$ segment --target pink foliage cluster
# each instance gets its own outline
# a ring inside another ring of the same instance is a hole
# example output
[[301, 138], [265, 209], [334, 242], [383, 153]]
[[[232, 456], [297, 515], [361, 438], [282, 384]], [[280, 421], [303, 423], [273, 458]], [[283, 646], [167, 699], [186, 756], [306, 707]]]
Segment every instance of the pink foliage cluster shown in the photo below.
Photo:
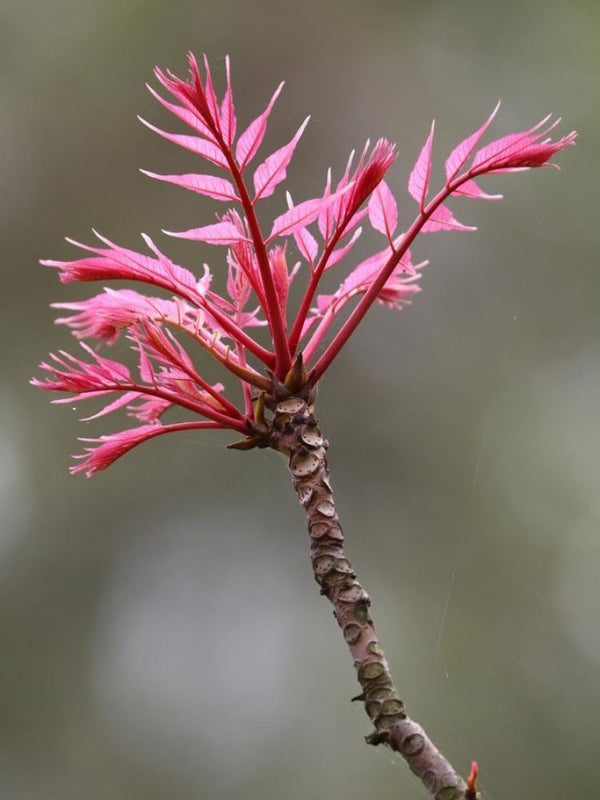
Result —
[[[50, 375], [33, 385], [76, 395], [55, 402], [70, 402], [105, 396], [110, 402], [88, 420], [122, 408], [143, 425], [83, 442], [92, 443], [71, 471], [94, 475], [140, 442], [169, 431], [220, 427], [251, 436], [254, 422], [254, 392], [270, 388], [273, 377], [283, 382], [301, 352], [312, 385], [318, 381], [374, 302], [401, 309], [418, 290], [419, 266], [413, 263], [409, 248], [419, 232], [474, 230], [460, 223], [445, 203], [452, 195], [491, 200], [502, 196], [486, 194], [475, 180], [480, 176], [546, 165], [554, 154], [575, 142], [574, 132], [553, 141], [547, 137], [559, 120], [549, 124], [548, 117], [530, 129], [506, 136], [477, 149], [499, 106], [480, 128], [455, 147], [446, 160], [444, 186], [429, 200], [432, 162], [433, 126], [410, 174], [408, 190], [419, 209], [404, 232], [398, 232], [398, 206], [385, 177], [396, 157], [395, 146], [382, 138], [372, 148], [368, 141], [357, 160], [352, 152], [340, 179], [335, 183], [329, 171], [322, 194], [296, 204], [287, 193], [287, 206], [267, 227], [259, 217], [260, 204], [286, 180], [287, 168], [309, 119], [304, 120], [290, 141], [252, 167], [266, 132], [268, 118], [283, 85], [279, 85], [263, 112], [238, 135], [228, 59], [224, 95], [218, 98], [206, 57], [203, 80], [195, 58], [190, 55], [187, 81], [156, 68], [155, 77], [172, 98], [168, 100], [149, 86], [154, 97], [193, 133], [169, 133], [143, 121], [154, 132], [199, 156], [210, 165], [210, 172], [175, 175], [145, 174], [227, 204], [215, 222], [169, 235], [225, 248], [226, 292], [222, 295], [212, 288], [212, 272], [207, 265], [200, 276], [172, 261], [145, 235], [146, 253], [126, 249], [97, 234], [98, 245], [74, 244], [85, 253], [74, 261], [42, 261], [59, 270], [61, 282], [130, 280], [164, 292], [154, 297], [131, 289], [107, 289], [85, 301], [54, 304], [72, 313], [57, 320], [70, 328], [77, 339], [112, 344], [126, 336], [139, 364], [135, 376], [123, 363], [103, 357], [82, 340], [83, 358], [61, 352], [40, 365]], [[384, 240], [375, 253], [349, 269], [334, 293], [320, 293], [322, 278], [341, 261], [347, 260], [367, 224]], [[204, 350], [239, 380], [239, 397], [228, 398], [221, 384], [210, 385], [198, 372], [190, 350], [181, 343]], [[167, 424], [160, 419], [173, 406], [193, 413], [192, 420]], [[295, 312], [290, 306], [290, 286], [297, 277], [305, 284]], [[260, 342], [259, 327], [269, 330]]]

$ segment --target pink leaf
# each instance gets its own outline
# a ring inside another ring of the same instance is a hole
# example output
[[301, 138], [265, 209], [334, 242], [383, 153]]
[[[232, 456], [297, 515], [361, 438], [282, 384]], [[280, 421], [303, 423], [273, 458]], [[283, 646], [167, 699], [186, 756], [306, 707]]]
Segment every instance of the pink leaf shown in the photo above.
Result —
[[[389, 247], [364, 260], [354, 269], [342, 283], [334, 295], [320, 295], [317, 299], [317, 311], [321, 316], [330, 311], [337, 314], [348, 301], [358, 294], [365, 294], [377, 278], [381, 270], [392, 255], [392, 251]], [[407, 252], [401, 261], [396, 267], [378, 294], [378, 301], [391, 307], [400, 308], [407, 303], [410, 295], [420, 290], [416, 283], [420, 276], [410, 262], [410, 253]]]
[[162, 415], [169, 409], [174, 406], [173, 402], [162, 397], [140, 396], [139, 401], [136, 405], [132, 405], [128, 406], [128, 416], [135, 418], [143, 422], [150, 423], [157, 422]]
[[121, 395], [93, 415], [83, 418], [80, 421], [88, 422], [97, 419], [121, 408], [125, 406], [139, 397], [140, 397], [140, 392], [128, 392]]
[[156, 258], [116, 245], [106, 238], [95, 232], [97, 237], [105, 244], [105, 248], [88, 246], [67, 238], [70, 243], [96, 255], [96, 257], [87, 256], [70, 262], [43, 260], [42, 265], [60, 268], [60, 282], [67, 283], [75, 281], [90, 281], [112, 279], [125, 279], [145, 282], [172, 291], [197, 304], [204, 292], [193, 273], [171, 261], [161, 253], [148, 236], [142, 235], [143, 239], [154, 254]]
[[226, 179], [210, 175], [193, 173], [180, 175], [162, 175], [141, 169], [142, 173], [152, 178], [177, 185], [181, 187], [218, 200], [225, 201], [235, 201], [239, 200], [232, 183]]
[[286, 178], [286, 169], [293, 155], [296, 146], [310, 118], [311, 117], [307, 117], [302, 124], [290, 142], [270, 155], [259, 166], [256, 170], [253, 177], [255, 192], [255, 201], [261, 198], [265, 198], [272, 195], [277, 185]]
[[294, 232], [294, 236], [298, 249], [305, 259], [313, 266], [318, 250], [318, 245], [316, 240], [312, 234], [305, 228], [300, 228]]
[[528, 130], [508, 135], [490, 143], [475, 154], [471, 172], [475, 174], [480, 174], [484, 172], [539, 167], [545, 165], [553, 155], [566, 147], [573, 145], [577, 134], [573, 132], [553, 142], [547, 136], [559, 122], [560, 118], [541, 130], [550, 117], [549, 115]]
[[267, 241], [271, 240], [277, 236], [286, 236], [292, 234], [295, 230], [305, 227], [316, 219], [325, 208], [331, 205], [343, 194], [351, 188], [351, 185], [347, 185], [340, 191], [322, 198], [316, 198], [305, 201], [296, 206], [293, 206], [286, 212], [275, 219], [271, 232]]
[[163, 231], [166, 235], [198, 241], [203, 241], [210, 244], [217, 245], [229, 245], [238, 242], [244, 242], [249, 241], [238, 229], [232, 222], [222, 221], [222, 222], [180, 232]]
[[87, 393], [102, 394], [117, 391], [127, 387], [122, 384], [131, 384], [131, 377], [128, 368], [120, 363], [100, 356], [85, 343], [81, 343], [82, 349], [93, 359], [92, 363], [84, 361], [64, 351], [60, 351], [60, 355], [51, 354], [52, 363], [42, 363], [40, 367], [50, 373], [52, 377], [43, 381], [34, 380], [33, 384], [49, 390], [78, 393], [82, 400]]
[[232, 92], [229, 55], [225, 57], [226, 71], [227, 88], [221, 105], [220, 116], [220, 120], [221, 130], [224, 138], [229, 147], [232, 145], [235, 135], [237, 123], [236, 119]]
[[269, 261], [271, 276], [272, 274], [276, 294], [282, 314], [285, 310], [289, 288], [293, 275], [289, 273], [285, 255], [285, 247], [278, 246], [273, 248], [269, 253]]
[[[214, 135], [207, 126], [200, 118], [197, 111], [174, 104], [165, 99], [148, 84], [146, 84], [149, 91], [158, 102], [165, 108], [175, 116], [202, 136], [208, 139], [212, 142], [215, 142]], [[168, 80], [159, 70], [160, 76], [157, 72], [157, 77], [164, 83], [163, 79]]]
[[[156, 381], [155, 371], [148, 353], [143, 348], [138, 338], [137, 339], [140, 345], [138, 349], [139, 359], [138, 367], [141, 380], [149, 384], [154, 385]], [[142, 336], [141, 331], [138, 330], [138, 336]]]
[[52, 307], [79, 312], [70, 316], [57, 319], [56, 324], [66, 324], [72, 331], [74, 336], [79, 339], [96, 338], [112, 344], [117, 341], [122, 331], [143, 320], [162, 319], [179, 322], [187, 310], [193, 308], [182, 301], [176, 302], [156, 297], [150, 297], [128, 289], [115, 290], [106, 287], [103, 292], [88, 299], [70, 303], [53, 303]]
[[275, 102], [283, 87], [283, 81], [276, 90], [264, 111], [248, 127], [239, 137], [236, 147], [236, 158], [241, 170], [251, 161], [261, 144], [265, 134], [267, 126], [267, 121]]
[[[491, 142], [479, 150], [476, 154], [473, 163], [472, 168], [478, 167], [485, 162], [493, 162], [500, 156], [505, 156], [511, 152], [525, 141], [527, 143], [538, 140], [545, 132], [534, 133], [549, 120], [551, 115], [547, 115], [534, 126], [529, 129], [504, 136]], [[558, 119], [554, 124], [558, 124]]]
[[[334, 219], [332, 207], [327, 207], [319, 214], [318, 221], [318, 227], [324, 241], [327, 242], [332, 234], [334, 226]], [[327, 173], [327, 179], [323, 195], [324, 198], [328, 196], [331, 192], [331, 169], [329, 169]]]
[[384, 249], [372, 255], [357, 265], [340, 285], [335, 296], [339, 297], [346, 296], [350, 296], [359, 286], [368, 287], [375, 279], [381, 269], [386, 263], [392, 255], [392, 251], [389, 246]]
[[455, 219], [450, 209], [443, 205], [439, 205], [428, 220], [423, 226], [421, 230], [423, 233], [430, 232], [436, 232], [444, 230], [471, 231], [476, 230], [476, 227], [465, 226]]
[[[323, 234], [324, 241], [326, 241], [337, 232], [337, 226], [340, 220], [344, 216], [346, 208], [344, 200], [333, 204], [326, 210], [325, 215], [321, 214], [319, 217], [319, 228], [322, 224], [328, 231], [328, 235]], [[359, 163], [352, 176], [351, 174], [352, 166], [355, 154], [354, 150], [351, 151], [347, 160], [344, 172], [336, 187], [335, 191], [338, 192], [345, 187], [359, 174], [364, 162], [370, 143], [367, 139]], [[328, 170], [327, 186], [323, 195], [325, 198], [330, 192], [330, 174]], [[351, 198], [346, 197], [345, 200], [349, 202]]]
[[214, 111], [209, 105], [196, 60], [192, 53], [188, 53], [189, 78], [186, 82], [170, 72], [164, 73], [160, 68], [156, 67], [154, 73], [159, 82], [189, 111], [195, 116], [199, 117], [205, 125], [213, 138], [218, 129], [218, 120], [215, 116]]
[[453, 194], [475, 199], [492, 200], [502, 199], [503, 195], [499, 194], [493, 195], [488, 194], [483, 191], [474, 180], [471, 179], [461, 184], [458, 188], [454, 189]]
[[89, 477], [111, 465], [115, 461], [139, 444], [145, 441], [168, 432], [201, 429], [216, 429], [225, 427], [222, 423], [209, 420], [175, 423], [164, 425], [158, 422], [133, 428], [102, 436], [96, 439], [80, 438], [80, 441], [97, 444], [97, 447], [86, 447], [84, 454], [75, 456], [76, 460], [80, 458], [82, 462], [70, 468], [72, 474], [84, 471], [87, 477]]
[[[355, 212], [377, 187], [396, 158], [395, 145], [382, 138], [377, 141], [370, 154], [368, 154], [368, 141], [365, 147], [356, 170], [350, 179], [356, 185], [347, 201], [342, 203], [344, 217], [349, 213]], [[342, 219], [342, 214], [336, 210], [337, 219]]]
[[174, 134], [166, 132], [156, 127], [139, 116], [138, 119], [151, 130], [166, 139], [198, 155], [216, 165], [229, 170], [229, 165], [227, 160], [218, 146], [205, 139], [198, 137], [180, 134]]
[[[445, 163], [445, 168], [447, 181], [451, 181], [459, 173], [471, 156], [476, 146], [496, 115], [500, 105], [500, 100], [488, 118], [480, 128], [466, 138], [453, 149]], [[467, 195], [470, 196], [477, 196], [481, 197], [481, 195]]]
[[[220, 124], [218, 103], [212, 80], [211, 72], [206, 54], [203, 54], [203, 59], [206, 76], [204, 86], [204, 91], [206, 99], [206, 103], [213, 121], [218, 125]], [[190, 61], [197, 83], [201, 84], [200, 74], [194, 58], [190, 55]]]
[[80, 438], [80, 441], [98, 444], [98, 447], [85, 447], [86, 453], [75, 457], [83, 461], [69, 469], [73, 475], [84, 470], [87, 477], [91, 477], [95, 473], [104, 469], [139, 444], [149, 439], [167, 432], [171, 429], [171, 426], [164, 426], [159, 423], [155, 423], [125, 430], [109, 435], [102, 436], [97, 439]]
[[368, 207], [363, 207], [356, 212], [350, 219], [344, 229], [343, 237], [347, 236], [350, 232], [360, 224], [366, 216], [368, 216], [369, 211]]
[[435, 120], [432, 124], [430, 132], [409, 177], [408, 190], [411, 195], [419, 204], [422, 210], [424, 209], [429, 183], [431, 168], [432, 145], [435, 125]]
[[386, 236], [390, 239], [393, 235], [397, 226], [398, 214], [397, 204], [385, 180], [382, 180], [371, 195], [368, 206], [369, 219], [373, 228]]

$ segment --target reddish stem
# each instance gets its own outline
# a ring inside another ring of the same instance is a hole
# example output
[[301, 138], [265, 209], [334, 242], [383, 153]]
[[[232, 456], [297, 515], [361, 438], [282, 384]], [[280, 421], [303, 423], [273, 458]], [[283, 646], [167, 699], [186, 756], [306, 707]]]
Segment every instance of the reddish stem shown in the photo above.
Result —
[[266, 247], [252, 201], [248, 193], [243, 177], [231, 152], [221, 137], [219, 144], [229, 164], [231, 173], [239, 193], [241, 202], [245, 213], [255, 250], [265, 295], [265, 304], [264, 308], [271, 332], [275, 351], [275, 373], [282, 380], [291, 366], [292, 358], [287, 336], [286, 324], [280, 307], [271, 271]]
[[[242, 381], [242, 389], [244, 400], [245, 413], [248, 418], [252, 418], [253, 414], [253, 407], [250, 384], [246, 381]], [[243, 348], [238, 344], [237, 351], [238, 361], [243, 368], [246, 368], [245, 352]]]
[[135, 383], [116, 383], [96, 389], [81, 391], [80, 395], [104, 394], [110, 392], [133, 392], [163, 399], [206, 417], [222, 427], [236, 430], [245, 434], [249, 433], [246, 418], [240, 417], [235, 418], [222, 413], [212, 406], [184, 398], [180, 395], [169, 390], [143, 386]]
[[[237, 407], [222, 394], [217, 391], [193, 369], [189, 368], [186, 363], [178, 358], [176, 353], [162, 350], [165, 356], [172, 359], [175, 364], [187, 374], [189, 375], [192, 380], [218, 402], [221, 407], [233, 417], [242, 419], [243, 415]], [[170, 321], [166, 320], [179, 329], [190, 335], [193, 340], [204, 346], [203, 342], [189, 330], [183, 326]], [[215, 353], [209, 349], [212, 356], [219, 360]], [[243, 348], [238, 344], [238, 348], [243, 352]]]
[[[275, 361], [273, 354], [268, 350], [264, 348], [248, 335], [225, 314], [213, 304], [204, 299], [203, 307], [207, 312], [211, 314], [227, 333], [237, 342], [244, 346], [268, 367], [273, 368]], [[195, 306], [198, 304], [198, 300], [193, 300]]]
[[343, 222], [334, 233], [331, 239], [324, 250], [318, 264], [314, 270], [298, 311], [296, 317], [289, 339], [291, 353], [295, 354], [301, 336], [302, 330], [319, 283], [330, 256], [335, 246], [344, 233], [345, 228], [351, 217], [347, 214]]
[[[261, 389], [268, 389], [270, 386], [270, 381], [266, 378], [262, 376], [253, 369], [247, 366], [245, 359], [238, 358], [234, 361], [231, 357], [231, 348], [215, 341], [213, 342], [205, 339], [199, 335], [199, 331], [194, 331], [184, 326], [177, 325], [172, 321], [168, 321], [190, 336], [204, 349], [222, 365], [237, 377], [241, 378], [244, 382]], [[236, 346], [238, 353], [243, 351], [243, 345], [236, 341]], [[220, 348], [221, 352], [216, 348]]]

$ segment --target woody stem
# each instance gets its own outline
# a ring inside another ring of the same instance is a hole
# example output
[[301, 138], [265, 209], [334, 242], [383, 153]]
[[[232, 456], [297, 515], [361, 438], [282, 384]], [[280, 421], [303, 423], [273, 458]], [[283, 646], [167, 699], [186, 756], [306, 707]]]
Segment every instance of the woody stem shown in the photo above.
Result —
[[307, 516], [310, 541], [310, 555], [315, 579], [334, 608], [335, 617], [350, 651], [362, 691], [357, 699], [361, 701], [375, 729], [365, 739], [370, 745], [385, 744], [400, 754], [436, 800], [464, 800], [470, 796], [467, 784], [435, 746], [419, 725], [408, 717], [404, 703], [399, 697], [370, 612], [371, 599], [358, 580], [344, 550], [344, 539], [331, 488], [326, 455], [328, 444], [321, 433], [309, 398], [291, 395], [272, 399], [273, 416], [269, 440], [272, 447], [287, 456], [293, 484]]

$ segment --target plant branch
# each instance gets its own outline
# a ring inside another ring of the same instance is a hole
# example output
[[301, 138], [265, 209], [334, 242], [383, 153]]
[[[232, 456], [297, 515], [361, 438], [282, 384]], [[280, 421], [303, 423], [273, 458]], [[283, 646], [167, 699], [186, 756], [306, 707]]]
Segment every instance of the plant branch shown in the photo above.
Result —
[[337, 227], [324, 249], [323, 253], [317, 265], [313, 271], [308, 285], [301, 302], [290, 336], [290, 348], [294, 355], [301, 337], [302, 329], [309, 312], [311, 305], [328, 262], [335, 247], [344, 234], [349, 221], [350, 221], [351, 215], [346, 214], [343, 221]]
[[293, 484], [307, 516], [310, 541], [310, 553], [315, 579], [334, 608], [334, 614], [351, 654], [363, 692], [355, 699], [362, 701], [374, 728], [366, 738], [367, 744], [384, 744], [401, 754], [414, 774], [418, 776], [435, 800], [463, 800], [474, 797], [467, 783], [440, 752], [419, 725], [409, 718], [396, 688], [370, 613], [371, 599], [358, 580], [344, 550], [344, 540], [331, 489], [326, 454], [328, 445], [319, 428], [310, 397], [301, 397], [287, 393], [281, 388], [268, 402], [273, 412], [269, 436], [270, 446], [287, 456]]

